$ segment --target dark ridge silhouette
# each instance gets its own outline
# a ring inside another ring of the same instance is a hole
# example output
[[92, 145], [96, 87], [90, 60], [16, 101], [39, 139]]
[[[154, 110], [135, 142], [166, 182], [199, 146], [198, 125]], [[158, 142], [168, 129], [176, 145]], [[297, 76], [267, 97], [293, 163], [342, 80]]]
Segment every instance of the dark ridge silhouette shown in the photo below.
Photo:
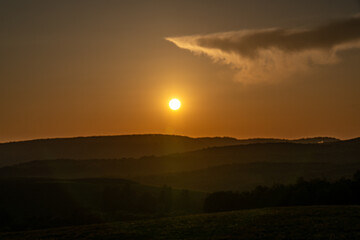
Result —
[[242, 209], [261, 208], [267, 207], [317, 205], [360, 205], [360, 171], [356, 171], [352, 180], [343, 178], [333, 182], [323, 179], [314, 179], [306, 182], [303, 178], [299, 178], [296, 184], [287, 185], [279, 184], [272, 187], [257, 186], [254, 190], [246, 192], [241, 192], [223, 191], [210, 194], [204, 201], [204, 211], [209, 212], [230, 211]]
[[16, 142], [4, 143], [0, 144], [0, 166], [8, 165], [36, 160], [65, 159], [65, 158], [72, 159], [124, 158], [133, 157], [139, 157], [151, 155], [161, 155], [179, 152], [190, 151], [215, 146], [220, 146], [236, 144], [237, 140], [233, 138], [223, 138], [219, 137], [211, 138], [193, 138], [182, 136], [154, 134], [146, 134], [142, 135], [99, 136], [89, 137], [64, 138], [50, 139], [44, 139]]
[[[184, 136], [153, 134], [145, 134], [141, 135], [100, 136], [88, 137], [65, 138], [49, 139], [44, 139], [16, 142], [4, 143], [0, 144], [0, 167], [20, 163], [37, 160], [66, 159], [103, 159], [126, 158], [138, 158], [144, 156], [156, 156], [189, 151], [218, 146], [272, 142], [288, 142], [293, 140], [273, 139], [253, 139], [239, 140], [234, 138], [224, 137], [215, 137], [193, 138]], [[334, 138], [322, 137], [294, 140], [294, 142], [303, 143], [336, 142], [340, 140]]]
[[0, 177], [32, 177], [55, 178], [87, 178], [102, 177], [134, 179], [142, 183], [155, 185], [172, 184], [177, 187], [211, 191], [222, 189], [245, 190], [260, 184], [285, 183], [290, 183], [300, 176], [310, 177], [323, 176], [331, 179], [349, 176], [355, 167], [360, 165], [360, 144], [354, 141], [319, 144], [277, 143], [252, 144], [209, 148], [195, 151], [156, 157], [144, 157], [137, 159], [130, 158], [114, 159], [75, 160], [67, 159], [34, 161], [0, 168]]
[[359, 144], [360, 142], [360, 137], [356, 138], [340, 141], [343, 143], [346, 144]]

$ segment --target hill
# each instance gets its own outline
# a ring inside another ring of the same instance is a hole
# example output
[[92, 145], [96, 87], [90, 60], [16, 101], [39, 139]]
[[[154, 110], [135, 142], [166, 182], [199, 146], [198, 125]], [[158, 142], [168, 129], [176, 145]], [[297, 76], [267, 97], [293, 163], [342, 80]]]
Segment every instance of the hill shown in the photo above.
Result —
[[122, 222], [50, 229], [7, 233], [0, 233], [0, 238], [10, 240], [21, 239], [25, 240], [66, 239], [77, 239], [81, 240], [96, 239], [108, 240], [113, 239], [191, 239], [195, 240], [216, 239], [258, 240], [263, 239], [311, 239], [315, 240], [336, 239], [360, 239], [360, 207], [356, 206], [312, 206], [307, 207], [264, 208], [264, 209], [247, 210], [210, 214], [205, 214], [140, 221]]
[[185, 214], [202, 212], [203, 202], [205, 195], [204, 193], [175, 189], [165, 186], [158, 188], [140, 184], [135, 182], [122, 179], [81, 179], [75, 180], [12, 178], [10, 179], [0, 179], [0, 193], [2, 197], [0, 199], [0, 231], [9, 231], [84, 224], [124, 220], [143, 219], [178, 214]]
[[0, 176], [13, 177], [49, 177], [61, 178], [98, 177], [102, 176], [109, 177], [131, 177], [157, 174], [181, 172], [198, 170], [228, 164], [261, 163], [305, 163], [342, 164], [359, 163], [360, 155], [360, 143], [346, 142], [334, 142], [336, 143], [318, 144], [273, 143], [253, 144], [215, 147], [188, 152], [165, 155], [166, 156], [152, 156], [139, 158], [105, 159], [73, 160], [69, 159], [47, 160], [34, 161], [1, 168], [0, 169]]
[[133, 179], [142, 183], [161, 186], [167, 184], [176, 187], [206, 191], [229, 190], [247, 190], [259, 185], [271, 185], [275, 183], [293, 183], [299, 177], [311, 178], [324, 177], [331, 179], [351, 176], [360, 166], [360, 142], [354, 140], [320, 144], [274, 143], [253, 144], [230, 146], [216, 147], [193, 151], [162, 156], [154, 156], [138, 158], [76, 160], [66, 159], [34, 161], [0, 168], [0, 177], [35, 177], [68, 179], [77, 178], [91, 178], [100, 177]]
[[[66, 159], [104, 159], [127, 158], [138, 158], [144, 156], [157, 156], [190, 151], [217, 146], [222, 146], [254, 143], [275, 142], [287, 142], [291, 140], [271, 139], [252, 139], [240, 140], [233, 138], [226, 137], [200, 138], [193, 138], [184, 136], [153, 134], [147, 134], [143, 135], [98, 136], [92, 137], [61, 138], [53, 139], [42, 139], [27, 141], [4, 143], [0, 144], [0, 167], [20, 163], [37, 160]], [[313, 142], [335, 142], [339, 139], [331, 138], [310, 138], [295, 140], [294, 141], [306, 143]]]
[[158, 186], [165, 184], [169, 185], [175, 188], [182, 188], [194, 190], [210, 192], [221, 191], [246, 191], [254, 189], [257, 185], [268, 186], [272, 186], [278, 184], [291, 184], [296, 182], [299, 178], [310, 179], [320, 178], [321, 179], [336, 180], [342, 178], [351, 178], [355, 171], [360, 169], [360, 163], [345, 164], [335, 163], [289, 163], [283, 162], [277, 163], [260, 162], [256, 163], [229, 164], [211, 167], [199, 170], [171, 173], [142, 176], [132, 178], [138, 182]]
[[189, 151], [209, 147], [236, 144], [238, 140], [231, 138], [222, 138], [218, 137], [212, 138], [193, 138], [182, 136], [151, 134], [146, 135], [131, 135], [109, 136], [84, 137], [49, 139], [44, 139], [16, 142], [4, 143], [0, 144], [0, 166], [8, 165], [36, 160], [45, 160], [65, 158], [72, 159], [122, 158], [139, 157], [150, 155], [161, 155], [179, 152]]

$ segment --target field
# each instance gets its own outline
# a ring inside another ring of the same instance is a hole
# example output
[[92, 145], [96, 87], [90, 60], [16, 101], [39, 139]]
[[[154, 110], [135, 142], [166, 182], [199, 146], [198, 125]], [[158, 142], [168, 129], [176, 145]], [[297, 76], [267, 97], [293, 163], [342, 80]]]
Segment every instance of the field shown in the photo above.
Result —
[[225, 212], [213, 214], [204, 214], [148, 220], [90, 225], [39, 230], [8, 233], [0, 233], [0, 239], [21, 239], [25, 240], [36, 239], [100, 239], [104, 240], [127, 239], [190, 239], [194, 240], [223, 239], [242, 239], [246, 240], [259, 239], [312, 239], [317, 240], [324, 239], [360, 239], [360, 207], [356, 206], [310, 206], [308, 207], [296, 207], [270, 208], [229, 212]]

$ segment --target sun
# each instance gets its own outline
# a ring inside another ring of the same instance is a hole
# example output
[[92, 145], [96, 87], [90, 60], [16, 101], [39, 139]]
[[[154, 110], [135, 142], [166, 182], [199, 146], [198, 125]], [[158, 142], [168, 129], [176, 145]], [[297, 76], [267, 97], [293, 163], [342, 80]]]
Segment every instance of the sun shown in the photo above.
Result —
[[180, 100], [179, 100], [175, 98], [171, 99], [169, 102], [169, 106], [171, 110], [175, 110], [174, 111], [179, 109], [181, 105], [181, 104]]

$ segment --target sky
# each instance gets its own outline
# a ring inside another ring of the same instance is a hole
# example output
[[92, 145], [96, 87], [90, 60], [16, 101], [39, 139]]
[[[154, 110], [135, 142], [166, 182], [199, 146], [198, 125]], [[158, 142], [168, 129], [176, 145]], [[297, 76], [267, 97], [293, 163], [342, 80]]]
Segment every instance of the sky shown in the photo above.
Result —
[[[120, 1], [68, 0], [1, 0], [0, 8], [0, 142], [40, 138], [151, 133], [176, 134], [196, 137], [205, 136], [229, 136], [239, 138], [272, 137], [277, 138], [297, 138], [319, 136], [328, 136], [346, 139], [360, 136], [360, 2], [355, 0], [320, 0], [316, 1], [260, 0], [239, 1], [231, 0], [124, 0]], [[171, 98], [179, 98], [183, 106], [177, 111], [171, 111], [167, 105]]]

